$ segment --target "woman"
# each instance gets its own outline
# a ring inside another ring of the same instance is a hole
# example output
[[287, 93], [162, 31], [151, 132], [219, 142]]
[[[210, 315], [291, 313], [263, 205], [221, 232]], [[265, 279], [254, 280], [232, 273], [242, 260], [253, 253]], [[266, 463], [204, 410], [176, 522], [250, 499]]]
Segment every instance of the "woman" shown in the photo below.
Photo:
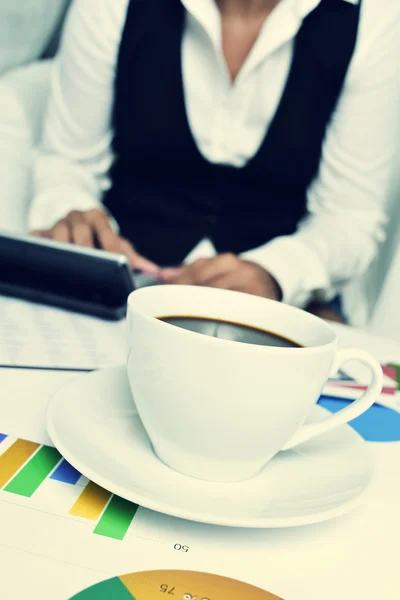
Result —
[[[375, 256], [378, 243], [384, 236], [384, 202], [396, 135], [394, 123], [398, 108], [400, 9], [397, 2], [383, 4], [378, 0], [92, 0], [75, 0], [66, 29], [62, 49], [55, 71], [42, 151], [36, 164], [36, 193], [29, 222], [36, 235], [126, 253], [133, 266], [166, 281], [229, 288], [277, 299], [299, 306], [320, 299], [330, 300], [345, 281], [361, 273]], [[179, 266], [190, 251], [204, 238], [212, 242], [218, 256]]]

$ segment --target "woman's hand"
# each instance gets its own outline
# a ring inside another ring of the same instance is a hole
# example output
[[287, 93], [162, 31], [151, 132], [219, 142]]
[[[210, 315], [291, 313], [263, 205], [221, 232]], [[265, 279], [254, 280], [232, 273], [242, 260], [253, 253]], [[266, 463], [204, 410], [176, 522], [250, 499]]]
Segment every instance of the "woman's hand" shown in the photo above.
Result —
[[94, 209], [85, 212], [79, 211], [72, 211], [67, 216], [56, 223], [51, 229], [32, 232], [35, 236], [67, 243], [71, 243], [90, 248], [99, 247], [104, 250], [125, 255], [128, 259], [132, 267], [154, 277], [159, 277], [159, 267], [136, 252], [134, 248], [128, 240], [119, 236], [111, 226], [108, 218], [105, 212], [100, 209]]
[[161, 269], [161, 280], [165, 283], [170, 283], [213, 287], [239, 291], [276, 300], [281, 300], [282, 294], [279, 286], [273, 277], [263, 268], [259, 265], [249, 261], [243, 260], [232, 254], [223, 254], [211, 259], [200, 259], [187, 266], [175, 269]]

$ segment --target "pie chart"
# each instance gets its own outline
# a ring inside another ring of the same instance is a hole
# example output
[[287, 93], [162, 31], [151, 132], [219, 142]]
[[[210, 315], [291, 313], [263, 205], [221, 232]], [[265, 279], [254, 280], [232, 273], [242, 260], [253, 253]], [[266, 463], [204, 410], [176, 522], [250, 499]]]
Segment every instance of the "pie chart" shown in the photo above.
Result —
[[74, 596], [71, 600], [162, 600], [162, 598], [174, 600], [244, 600], [283, 600], [277, 596], [261, 589], [232, 579], [200, 572], [159, 570], [134, 573], [110, 579], [94, 586]]

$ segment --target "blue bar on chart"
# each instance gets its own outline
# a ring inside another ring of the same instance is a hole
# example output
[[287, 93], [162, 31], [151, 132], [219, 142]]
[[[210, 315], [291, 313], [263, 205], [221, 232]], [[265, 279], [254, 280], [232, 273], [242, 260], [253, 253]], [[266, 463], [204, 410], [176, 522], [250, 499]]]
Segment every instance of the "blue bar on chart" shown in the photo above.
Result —
[[77, 470], [67, 461], [64, 458], [62, 461], [53, 473], [50, 478], [57, 481], [73, 485], [77, 483], [81, 476], [81, 473]]
[[0, 443], [6, 439], [7, 437], [7, 435], [3, 434], [0, 433]]

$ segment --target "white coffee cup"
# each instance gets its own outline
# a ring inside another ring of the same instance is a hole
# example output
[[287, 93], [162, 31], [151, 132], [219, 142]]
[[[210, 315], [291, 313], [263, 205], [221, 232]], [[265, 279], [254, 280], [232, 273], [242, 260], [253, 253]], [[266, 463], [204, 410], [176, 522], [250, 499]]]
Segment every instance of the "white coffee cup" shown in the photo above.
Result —
[[[255, 476], [279, 451], [289, 449], [351, 420], [363, 413], [372, 405], [382, 389], [382, 370], [377, 361], [364, 351], [356, 349], [338, 349], [337, 336], [326, 322], [301, 310], [276, 302], [232, 291], [190, 286], [156, 286], [137, 290], [130, 295], [128, 305], [129, 350], [127, 361], [127, 372], [136, 408], [159, 459], [173, 469], [189, 476], [210, 481], [241, 481]], [[355, 358], [371, 368], [372, 380], [368, 390], [349, 406], [317, 423], [304, 424], [308, 414], [317, 401], [328, 377], [334, 374], [342, 364]], [[291, 339], [305, 347], [287, 348], [255, 345], [215, 338], [183, 329], [158, 320], [167, 316], [196, 316], [231, 321], [267, 330]]]

